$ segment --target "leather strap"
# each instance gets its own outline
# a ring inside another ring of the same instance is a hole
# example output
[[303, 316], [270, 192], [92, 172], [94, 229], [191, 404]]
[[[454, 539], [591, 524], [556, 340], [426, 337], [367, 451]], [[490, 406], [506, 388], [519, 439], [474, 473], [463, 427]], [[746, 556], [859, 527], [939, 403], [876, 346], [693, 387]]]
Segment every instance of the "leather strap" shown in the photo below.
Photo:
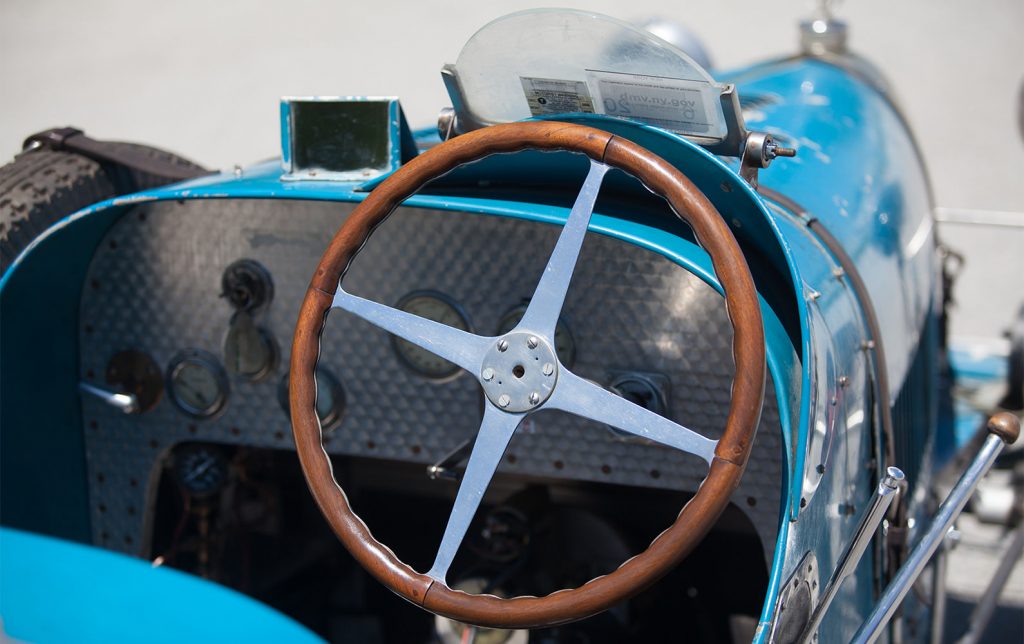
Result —
[[213, 172], [201, 168], [173, 163], [165, 160], [149, 156], [130, 146], [92, 139], [85, 135], [83, 131], [72, 127], [65, 127], [46, 130], [29, 136], [24, 142], [23, 149], [27, 150], [41, 148], [76, 153], [101, 163], [112, 163], [172, 181], [180, 181], [210, 174]]

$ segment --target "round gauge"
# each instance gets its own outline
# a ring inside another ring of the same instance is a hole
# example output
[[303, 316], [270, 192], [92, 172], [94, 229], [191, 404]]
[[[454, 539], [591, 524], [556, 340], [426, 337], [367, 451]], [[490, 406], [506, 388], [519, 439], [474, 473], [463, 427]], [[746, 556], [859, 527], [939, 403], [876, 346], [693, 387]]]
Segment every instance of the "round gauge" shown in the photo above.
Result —
[[267, 332], [256, 325], [252, 317], [247, 312], [239, 312], [233, 317], [224, 342], [224, 357], [225, 365], [229, 371], [251, 381], [259, 381], [271, 373], [277, 362], [277, 352], [275, 344]]
[[[564, 367], [572, 368], [575, 358], [576, 349], [574, 339], [568, 326], [560, 316], [556, 324], [554, 340], [557, 357]], [[515, 307], [506, 312], [499, 322], [496, 335], [503, 335], [514, 329], [519, 323], [526, 311], [527, 305], [523, 304]]]
[[[420, 291], [408, 294], [399, 301], [396, 308], [411, 314], [438, 322], [465, 331], [470, 331], [470, 325], [466, 315], [455, 301], [441, 293]], [[446, 380], [459, 374], [460, 367], [434, 354], [428, 350], [400, 338], [392, 336], [393, 346], [400, 359], [415, 372], [424, 377], [434, 380]]]
[[[339, 424], [346, 406], [346, 399], [345, 392], [339, 380], [327, 369], [318, 365], [316, 370], [315, 377], [317, 390], [316, 403], [317, 413], [323, 431], [330, 431]], [[279, 384], [278, 393], [279, 403], [286, 414], [290, 419], [289, 373], [286, 373]]]
[[188, 494], [198, 497], [209, 496], [219, 491], [227, 481], [228, 475], [228, 462], [222, 450], [216, 446], [200, 444], [187, 444], [179, 447], [175, 450], [173, 460], [173, 473], [178, 483]]
[[171, 362], [167, 371], [167, 389], [169, 396], [176, 406], [189, 415], [201, 418], [213, 416], [224, 407], [228, 393], [228, 383], [226, 374], [214, 355], [201, 350], [191, 349], [179, 353]]
[[106, 369], [106, 382], [114, 387], [119, 391], [135, 395], [138, 402], [140, 412], [144, 413], [153, 409], [162, 397], [164, 385], [160, 368], [151, 356], [141, 351], [130, 349], [118, 353], [111, 357]]

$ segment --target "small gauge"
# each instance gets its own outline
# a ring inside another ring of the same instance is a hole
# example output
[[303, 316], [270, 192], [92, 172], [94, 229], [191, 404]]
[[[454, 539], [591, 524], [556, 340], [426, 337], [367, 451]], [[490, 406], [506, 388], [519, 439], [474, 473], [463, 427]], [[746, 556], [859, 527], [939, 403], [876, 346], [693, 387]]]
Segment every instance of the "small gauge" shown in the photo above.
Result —
[[132, 394], [136, 397], [140, 413], [148, 412], [156, 406], [162, 396], [163, 390], [163, 379], [158, 364], [147, 354], [138, 350], [130, 349], [118, 353], [111, 357], [106, 369], [106, 382], [120, 392]]
[[189, 415], [201, 418], [213, 416], [224, 407], [228, 393], [228, 382], [226, 374], [214, 355], [198, 349], [189, 349], [178, 354], [171, 362], [167, 371], [167, 388], [169, 396], [176, 406]]
[[[343, 415], [346, 405], [346, 399], [345, 392], [339, 380], [325, 367], [317, 366], [316, 373], [316, 385], [317, 389], [316, 404], [317, 412], [323, 432], [333, 430], [339, 423]], [[278, 393], [278, 400], [286, 416], [290, 417], [289, 378], [290, 374], [286, 373], [279, 384]]]
[[[396, 308], [408, 313], [444, 324], [463, 331], [470, 331], [470, 326], [467, 316], [456, 302], [444, 294], [428, 291], [421, 291], [408, 294], [399, 301]], [[392, 336], [393, 346], [400, 359], [409, 367], [417, 373], [432, 380], [446, 380], [458, 375], [460, 367], [434, 354], [428, 350], [400, 338]]]
[[227, 334], [224, 341], [224, 361], [228, 371], [253, 382], [261, 380], [272, 372], [277, 363], [278, 351], [270, 335], [263, 329], [257, 326], [251, 315], [243, 311], [233, 317]]
[[[574, 339], [568, 326], [560, 316], [556, 324], [554, 339], [556, 354], [560, 362], [567, 368], [572, 368], [575, 360], [576, 348]], [[522, 304], [511, 309], [504, 314], [499, 322], [495, 335], [503, 335], [514, 329], [521, 320], [527, 309], [527, 304]]]
[[186, 444], [175, 449], [173, 460], [173, 473], [180, 486], [189, 494], [196, 497], [206, 497], [214, 494], [222, 489], [228, 478], [228, 462], [222, 450], [217, 446], [205, 444]]

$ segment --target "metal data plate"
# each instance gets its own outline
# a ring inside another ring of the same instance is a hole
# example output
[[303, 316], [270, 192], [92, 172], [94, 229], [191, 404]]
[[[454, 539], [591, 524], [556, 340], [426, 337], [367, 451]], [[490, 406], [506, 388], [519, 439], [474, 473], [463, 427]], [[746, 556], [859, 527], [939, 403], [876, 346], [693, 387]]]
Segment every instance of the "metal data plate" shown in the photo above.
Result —
[[[197, 348], [219, 355], [233, 310], [221, 293], [221, 272], [234, 261], [248, 257], [268, 268], [274, 280], [275, 298], [257, 322], [275, 337], [282, 356], [276, 372], [261, 382], [232, 381], [230, 396], [219, 416], [200, 420], [185, 415], [165, 399], [145, 415], [127, 416], [88, 396], [83, 399], [94, 542], [129, 553], [146, 553], [157, 462], [175, 443], [198, 440], [293, 450], [289, 421], [277, 402], [277, 386], [289, 359], [293, 326], [307, 284], [326, 245], [353, 206], [341, 203], [261, 200], [208, 200], [146, 204], [125, 215], [109, 232], [90, 265], [81, 311], [82, 375], [102, 373], [110, 356], [129, 347], [148, 352], [162, 368], [182, 349]], [[660, 255], [592, 232], [586, 239], [562, 315], [577, 343], [575, 373], [607, 385], [608, 374], [635, 371], [663, 374], [671, 381], [669, 407], [673, 420], [715, 439], [725, 426], [732, 375], [731, 330], [722, 298], [702, 281]], [[506, 313], [531, 295], [560, 229], [550, 225], [498, 217], [402, 207], [374, 233], [353, 264], [344, 284], [351, 292], [392, 306], [412, 290], [444, 292], [463, 307], [477, 333], [493, 333]], [[321, 361], [345, 386], [346, 414], [324, 445], [332, 453], [432, 464], [477, 431], [481, 393], [475, 379], [463, 375], [443, 383], [425, 380], [401, 364], [386, 333], [342, 311], [331, 311], [323, 338]], [[657, 446], [621, 442], [602, 425], [550, 410], [530, 416], [514, 437], [499, 471], [541, 477], [695, 491], [707, 470], [699, 458]], [[732, 501], [755, 525], [769, 562], [778, 529], [782, 448], [776, 401], [770, 382], [761, 423], [745, 475]]]

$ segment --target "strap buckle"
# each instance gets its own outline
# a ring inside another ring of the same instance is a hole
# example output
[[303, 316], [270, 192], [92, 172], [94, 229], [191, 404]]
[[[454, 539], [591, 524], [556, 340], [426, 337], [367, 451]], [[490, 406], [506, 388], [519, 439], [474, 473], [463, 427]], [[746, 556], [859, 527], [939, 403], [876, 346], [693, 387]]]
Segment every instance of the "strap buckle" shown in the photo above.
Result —
[[84, 131], [71, 127], [65, 127], [61, 128], [53, 128], [36, 133], [26, 138], [23, 144], [23, 150], [27, 151], [44, 147], [54, 150], [61, 150], [65, 148], [65, 142], [71, 137], [83, 135]]

